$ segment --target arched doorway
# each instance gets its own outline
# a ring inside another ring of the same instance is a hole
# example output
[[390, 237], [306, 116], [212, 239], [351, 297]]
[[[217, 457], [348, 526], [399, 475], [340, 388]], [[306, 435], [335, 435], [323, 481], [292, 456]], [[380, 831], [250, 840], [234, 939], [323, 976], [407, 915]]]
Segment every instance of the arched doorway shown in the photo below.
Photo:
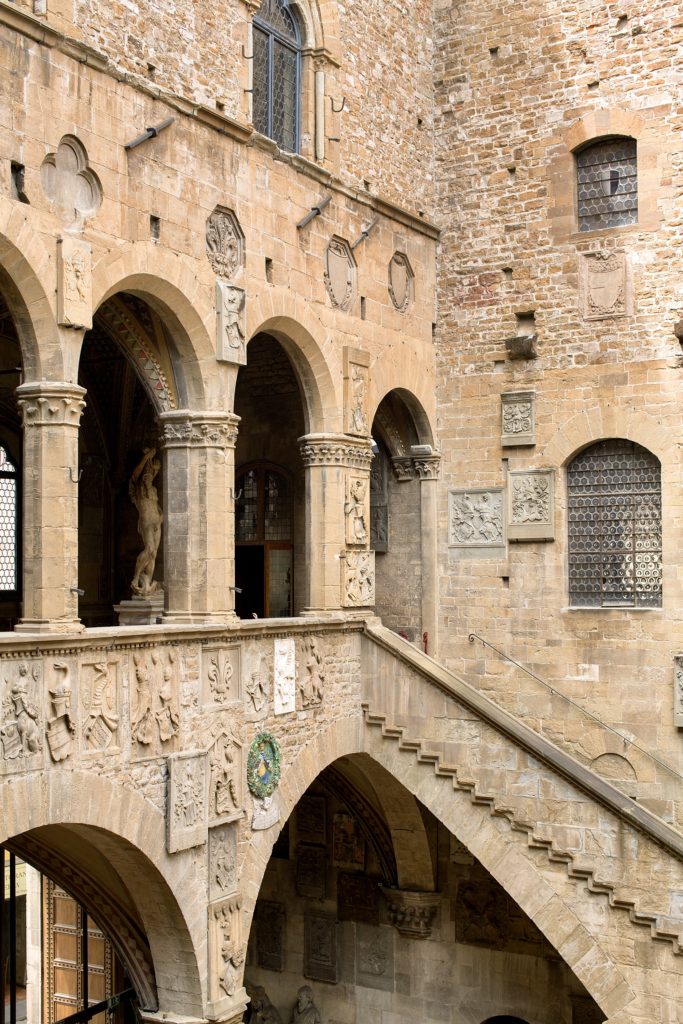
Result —
[[304, 540], [305, 528], [304, 473], [297, 442], [306, 430], [299, 380], [287, 355], [278, 340], [267, 334], [259, 334], [248, 343], [246, 366], [240, 368], [235, 391], [235, 411], [240, 418], [235, 457], [235, 511], [236, 611], [241, 618], [290, 616], [297, 613], [304, 604]]

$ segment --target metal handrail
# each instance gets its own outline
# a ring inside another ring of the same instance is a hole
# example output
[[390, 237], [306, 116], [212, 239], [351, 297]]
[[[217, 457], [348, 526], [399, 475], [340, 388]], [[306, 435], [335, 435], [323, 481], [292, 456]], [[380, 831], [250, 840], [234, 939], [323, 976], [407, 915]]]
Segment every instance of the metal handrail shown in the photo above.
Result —
[[630, 739], [614, 727], [606, 723], [588, 709], [554, 687], [528, 668], [474, 632], [471, 632], [468, 637], [470, 643], [479, 640], [482, 644], [544, 686], [551, 694], [556, 695], [590, 718], [602, 727], [612, 733], [625, 743], [633, 747], [677, 778], [683, 780], [683, 774], [651, 752], [642, 747], [634, 740]]

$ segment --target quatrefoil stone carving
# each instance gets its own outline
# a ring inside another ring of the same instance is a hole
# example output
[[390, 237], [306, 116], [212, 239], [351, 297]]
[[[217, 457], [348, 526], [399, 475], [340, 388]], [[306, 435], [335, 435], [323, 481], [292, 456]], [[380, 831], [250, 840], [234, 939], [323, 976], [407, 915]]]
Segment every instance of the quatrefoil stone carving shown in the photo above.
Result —
[[41, 183], [46, 196], [55, 204], [68, 230], [76, 231], [81, 230], [86, 219], [96, 213], [102, 202], [102, 189], [98, 177], [88, 165], [87, 152], [79, 140], [73, 136], [66, 135], [61, 140], [56, 151], [48, 154], [41, 165]]

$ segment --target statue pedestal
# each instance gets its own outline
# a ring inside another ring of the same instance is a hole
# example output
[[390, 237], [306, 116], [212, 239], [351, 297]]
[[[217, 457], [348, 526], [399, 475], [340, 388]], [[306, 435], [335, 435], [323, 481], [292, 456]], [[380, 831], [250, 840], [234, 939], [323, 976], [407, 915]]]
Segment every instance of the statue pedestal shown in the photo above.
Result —
[[164, 596], [163, 591], [159, 591], [147, 597], [141, 597], [137, 596], [123, 601], [119, 604], [114, 606], [114, 610], [118, 616], [119, 626], [130, 626], [149, 625], [161, 623], [164, 609]]

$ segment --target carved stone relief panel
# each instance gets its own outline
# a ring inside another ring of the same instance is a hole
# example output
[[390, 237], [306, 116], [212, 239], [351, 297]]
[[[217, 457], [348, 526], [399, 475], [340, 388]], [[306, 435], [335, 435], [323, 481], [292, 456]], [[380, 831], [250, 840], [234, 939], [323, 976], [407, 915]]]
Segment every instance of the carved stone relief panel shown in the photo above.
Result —
[[283, 971], [285, 966], [285, 936], [286, 914], [284, 905], [271, 901], [259, 900], [256, 906], [255, 916], [256, 940], [256, 958], [257, 966], [270, 970]]
[[94, 215], [100, 208], [102, 201], [102, 187], [97, 176], [89, 165], [87, 151], [83, 145], [75, 136], [65, 135], [61, 139], [56, 151], [48, 153], [41, 164], [40, 173], [41, 185], [46, 196], [54, 205], [67, 230], [80, 231], [84, 226], [86, 219]]
[[209, 999], [214, 1004], [228, 997], [232, 997], [240, 986], [244, 959], [242, 944], [241, 901], [238, 896], [232, 896], [209, 905], [208, 918]]
[[54, 762], [60, 762], [69, 758], [74, 752], [75, 747], [74, 738], [76, 723], [72, 706], [72, 689], [70, 675], [70, 664], [62, 659], [53, 661], [49, 668], [48, 687], [50, 709], [46, 722], [46, 732], [49, 751]]
[[44, 746], [43, 664], [37, 660], [13, 661], [4, 659], [0, 665], [1, 693], [0, 750], [2, 754], [0, 769], [1, 774], [19, 771], [25, 771], [42, 767]]
[[376, 880], [361, 872], [339, 872], [337, 876], [337, 915], [340, 921], [354, 921], [379, 926], [379, 888]]
[[373, 605], [375, 601], [375, 551], [345, 551], [340, 560], [342, 572], [342, 603], [344, 607], [365, 607]]
[[490, 489], [449, 490], [449, 546], [461, 548], [499, 548], [505, 545], [505, 529], [503, 504], [504, 492], [502, 488]]
[[326, 673], [325, 667], [324, 656], [319, 639], [314, 636], [304, 639], [302, 652], [303, 672], [299, 682], [299, 694], [301, 707], [305, 709], [318, 706], [323, 702]]
[[227, 896], [236, 892], [238, 886], [237, 837], [238, 827], [237, 822], [209, 830], [209, 897], [211, 901]]
[[414, 271], [406, 254], [399, 252], [395, 252], [389, 264], [389, 282], [388, 289], [391, 300], [395, 308], [400, 312], [405, 312], [409, 307], [412, 301], [414, 292]]
[[110, 659], [103, 653], [101, 659], [96, 661], [85, 661], [81, 663], [79, 675], [79, 689], [83, 708], [81, 732], [83, 752], [88, 753], [101, 753], [106, 750], [113, 751], [118, 750], [121, 742], [120, 731], [121, 715], [120, 704], [120, 683], [119, 678], [121, 666], [117, 659]]
[[214, 730], [214, 740], [208, 751], [210, 776], [209, 789], [209, 824], [214, 825], [224, 823], [238, 819], [243, 814], [242, 761], [242, 746], [237, 731], [228, 726], [215, 725]]
[[505, 447], [514, 446], [530, 446], [535, 444], [535, 393], [531, 391], [511, 392], [501, 394], [501, 446]]
[[338, 983], [338, 930], [336, 921], [333, 915], [326, 914], [310, 911], [305, 915], [304, 924], [304, 960], [303, 973], [306, 978], [332, 983]]
[[272, 679], [273, 675], [272, 660], [272, 655], [266, 656], [260, 651], [256, 652], [252, 651], [246, 662], [244, 670], [245, 684], [245, 712], [251, 718], [262, 718], [267, 714], [270, 699], [272, 695]]
[[296, 891], [298, 896], [314, 899], [325, 899], [325, 848], [306, 844], [299, 844], [297, 849], [296, 868]]
[[683, 728], [683, 655], [679, 655], [674, 658], [674, 722], [677, 728]]
[[155, 757], [173, 752], [178, 745], [180, 717], [178, 668], [176, 651], [171, 649], [166, 651], [156, 650], [135, 652], [132, 657], [131, 676], [131, 742], [134, 757]]
[[297, 837], [303, 842], [314, 843], [324, 845], [326, 841], [326, 802], [324, 796], [306, 795], [299, 800], [296, 811]]
[[207, 813], [207, 775], [206, 754], [202, 752], [189, 752], [172, 755], [168, 758], [167, 850], [172, 853], [206, 843], [208, 822]]
[[371, 427], [368, 406], [369, 372], [369, 354], [361, 350], [344, 347], [344, 403], [345, 411], [344, 420], [346, 433], [362, 436], [369, 436]]
[[554, 474], [552, 470], [509, 471], [507, 496], [508, 512], [508, 540], [513, 541], [554, 540]]
[[584, 320], [610, 319], [625, 316], [631, 313], [631, 300], [627, 258], [624, 252], [609, 250], [580, 254], [581, 309]]
[[380, 448], [374, 455], [371, 465], [370, 478], [370, 548], [375, 551], [383, 553], [388, 551], [388, 462], [385, 452]]
[[220, 361], [241, 365], [245, 365], [247, 361], [246, 320], [246, 291], [220, 280], [216, 280], [216, 358]]
[[275, 716], [295, 711], [296, 707], [296, 665], [295, 642], [293, 638], [286, 638], [274, 640], [274, 673], [273, 702]]
[[92, 328], [92, 293], [91, 248], [89, 244], [73, 236], [66, 236], [57, 241], [57, 285], [58, 323], [65, 326]]
[[213, 272], [220, 277], [231, 279], [237, 276], [244, 263], [244, 235], [236, 215], [231, 210], [217, 206], [207, 220], [206, 225], [206, 253]]
[[325, 260], [324, 282], [333, 307], [346, 311], [350, 308], [355, 297], [356, 283], [356, 265], [350, 248], [347, 242], [341, 238], [333, 237], [328, 245]]
[[346, 477], [344, 512], [345, 516], [346, 545], [367, 547], [369, 538], [369, 479], [347, 472]]
[[202, 678], [203, 704], [221, 707], [241, 700], [240, 672], [240, 650], [238, 646], [229, 647], [206, 647], [202, 649]]
[[391, 991], [394, 984], [394, 953], [393, 930], [386, 927], [374, 927], [364, 924], [358, 924], [356, 928], [356, 983], [361, 986]]
[[365, 840], [358, 822], [354, 816], [346, 812], [339, 812], [334, 815], [333, 826], [333, 864], [337, 867], [362, 871], [365, 866]]

